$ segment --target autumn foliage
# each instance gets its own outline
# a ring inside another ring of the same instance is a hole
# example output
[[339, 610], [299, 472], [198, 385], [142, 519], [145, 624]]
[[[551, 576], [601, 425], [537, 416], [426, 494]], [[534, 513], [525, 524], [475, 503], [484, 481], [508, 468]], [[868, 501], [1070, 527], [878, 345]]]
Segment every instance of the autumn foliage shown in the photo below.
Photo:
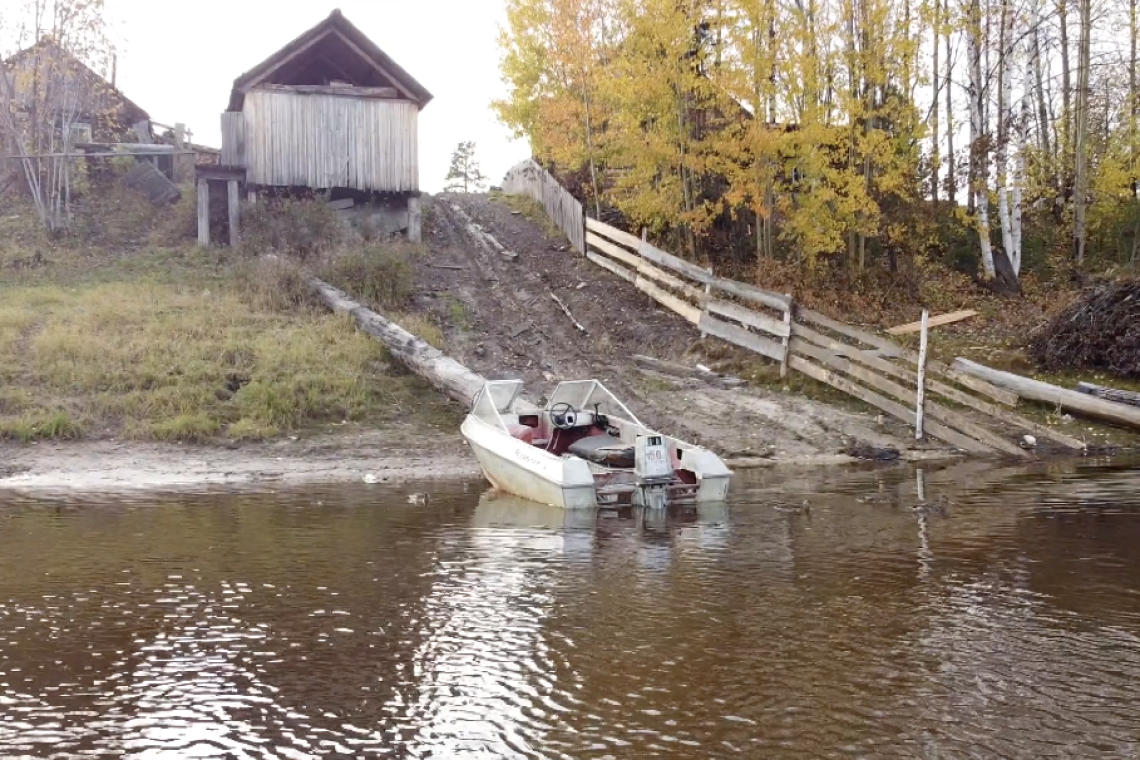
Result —
[[[510, 94], [493, 106], [504, 123], [529, 140], [535, 157], [580, 192], [594, 216], [618, 212], [630, 227], [666, 237], [679, 253], [736, 267], [774, 258], [813, 268], [830, 261], [856, 273], [873, 267], [897, 272], [903, 259], [923, 268], [933, 261], [1015, 287], [1023, 270], [1044, 270], [1074, 249], [1074, 234], [1081, 237], [1079, 264], [1134, 264], [1140, 241], [1140, 215], [1133, 188], [1136, 140], [1136, 1], [1089, 18], [1080, 0], [1046, 9], [1042, 0], [792, 0], [508, 0], [500, 66]], [[1095, 52], [1096, 66], [1089, 66], [1084, 41], [1094, 25], [1127, 29], [1129, 34]]]

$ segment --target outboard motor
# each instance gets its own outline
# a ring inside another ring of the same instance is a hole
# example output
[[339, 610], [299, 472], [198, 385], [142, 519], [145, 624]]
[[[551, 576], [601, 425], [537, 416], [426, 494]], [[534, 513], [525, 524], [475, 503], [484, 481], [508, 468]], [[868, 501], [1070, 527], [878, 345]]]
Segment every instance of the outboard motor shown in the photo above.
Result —
[[638, 435], [635, 442], [635, 463], [634, 470], [637, 480], [637, 486], [633, 495], [633, 504], [661, 510], [667, 506], [668, 490], [674, 479], [674, 473], [665, 439], [659, 435]]

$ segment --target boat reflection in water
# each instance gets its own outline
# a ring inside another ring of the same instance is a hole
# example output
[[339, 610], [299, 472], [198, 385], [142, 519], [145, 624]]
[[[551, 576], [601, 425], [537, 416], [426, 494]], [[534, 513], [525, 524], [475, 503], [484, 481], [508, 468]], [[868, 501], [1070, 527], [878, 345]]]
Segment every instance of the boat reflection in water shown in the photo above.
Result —
[[632, 506], [571, 510], [541, 504], [490, 488], [481, 497], [472, 520], [473, 525], [480, 528], [509, 528], [532, 529], [516, 534], [530, 546], [541, 544], [569, 556], [580, 557], [592, 554], [597, 544], [628, 544], [627, 549], [647, 567], [662, 567], [668, 564], [674, 551], [724, 549], [729, 531], [727, 503], [723, 502], [671, 506], [664, 510]]

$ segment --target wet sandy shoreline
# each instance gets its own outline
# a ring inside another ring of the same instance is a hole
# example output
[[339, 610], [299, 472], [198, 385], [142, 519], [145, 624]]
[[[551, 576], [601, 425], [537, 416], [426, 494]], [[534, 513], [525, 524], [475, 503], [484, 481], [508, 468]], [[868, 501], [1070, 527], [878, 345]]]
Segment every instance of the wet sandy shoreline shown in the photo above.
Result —
[[[460, 436], [439, 436], [429, 442], [412, 442], [379, 430], [306, 439], [223, 446], [143, 443], [131, 441], [42, 442], [31, 444], [0, 444], [0, 490], [49, 490], [108, 491], [269, 484], [294, 485], [361, 481], [392, 482], [481, 478], [481, 468]], [[809, 456], [729, 459], [728, 464], [734, 470], [776, 467], [830, 467], [859, 461], [837, 453]], [[904, 452], [905, 460], [922, 459], [946, 458], [945, 452]]]

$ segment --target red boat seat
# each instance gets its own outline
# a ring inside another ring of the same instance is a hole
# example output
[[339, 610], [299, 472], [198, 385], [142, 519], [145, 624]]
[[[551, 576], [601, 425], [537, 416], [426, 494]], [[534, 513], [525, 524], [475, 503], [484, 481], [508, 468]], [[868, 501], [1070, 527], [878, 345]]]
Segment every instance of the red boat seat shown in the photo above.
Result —
[[507, 424], [507, 429], [510, 435], [515, 438], [529, 444], [533, 444], [535, 428], [526, 425], [516, 424]]

